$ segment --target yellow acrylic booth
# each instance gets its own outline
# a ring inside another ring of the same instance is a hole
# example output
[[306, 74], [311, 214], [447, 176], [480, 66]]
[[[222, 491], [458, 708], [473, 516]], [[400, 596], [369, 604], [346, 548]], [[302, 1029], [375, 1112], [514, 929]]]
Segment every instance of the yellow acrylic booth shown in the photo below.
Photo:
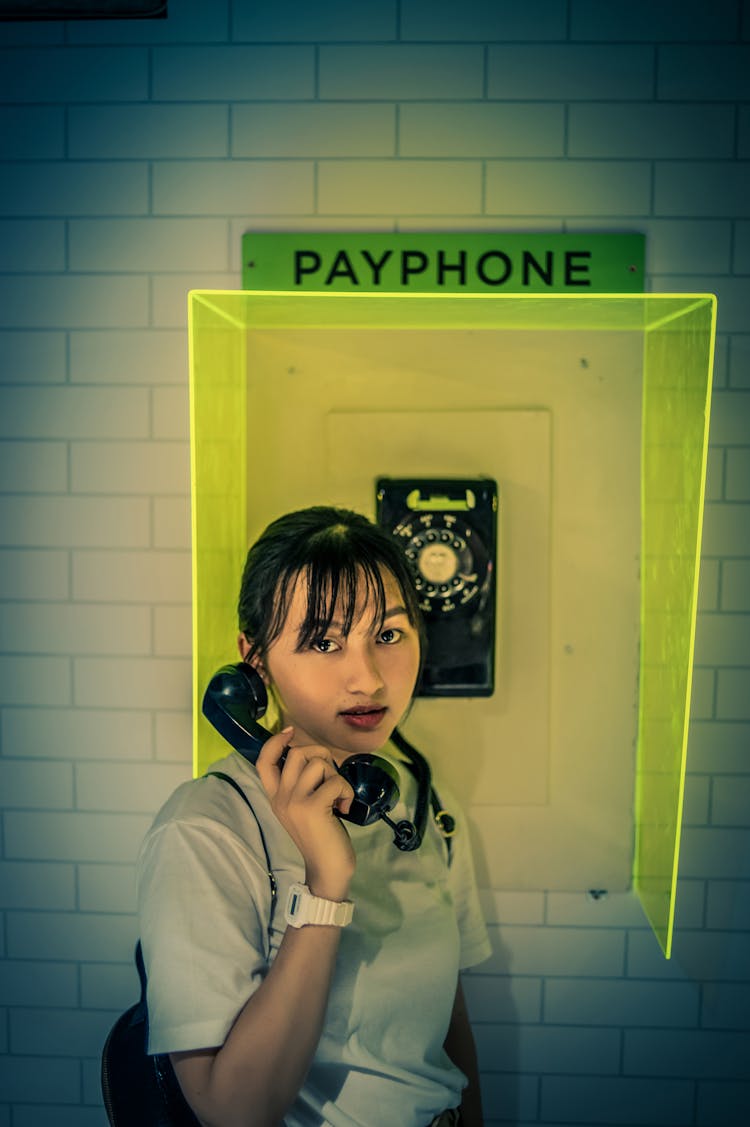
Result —
[[489, 699], [418, 699], [404, 729], [470, 812], [480, 881], [495, 888], [636, 890], [666, 955], [671, 946], [690, 699], [716, 304], [711, 295], [454, 295], [195, 291], [190, 296], [190, 364], [193, 500], [195, 771], [199, 774], [229, 749], [199, 713], [203, 690], [216, 667], [236, 658], [236, 603], [246, 547], [276, 515], [311, 504], [340, 504], [374, 516], [376, 477], [489, 476], [498, 482], [496, 687]]

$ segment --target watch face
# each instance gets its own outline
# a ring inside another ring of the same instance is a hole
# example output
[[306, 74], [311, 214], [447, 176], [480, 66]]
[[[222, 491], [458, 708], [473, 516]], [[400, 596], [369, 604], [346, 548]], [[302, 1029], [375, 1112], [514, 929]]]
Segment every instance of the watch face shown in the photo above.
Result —
[[305, 892], [299, 886], [293, 885], [290, 890], [287, 911], [288, 917], [296, 918], [301, 901], [302, 896]]

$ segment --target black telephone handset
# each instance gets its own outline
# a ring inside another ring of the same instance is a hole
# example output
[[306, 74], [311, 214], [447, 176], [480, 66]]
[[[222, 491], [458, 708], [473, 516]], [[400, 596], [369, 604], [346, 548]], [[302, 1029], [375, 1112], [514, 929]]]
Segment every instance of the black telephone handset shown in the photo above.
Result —
[[[213, 676], [204, 693], [202, 708], [204, 715], [231, 746], [254, 764], [262, 747], [271, 734], [256, 721], [266, 713], [267, 695], [263, 680], [255, 669], [245, 662], [222, 666]], [[338, 770], [354, 789], [354, 798], [349, 812], [339, 816], [357, 825], [369, 825], [382, 818], [394, 831], [396, 846], [407, 851], [416, 848], [421, 839], [414, 825], [406, 820], [394, 824], [387, 816], [400, 799], [398, 772], [385, 758], [369, 753], [362, 753], [348, 757]]]

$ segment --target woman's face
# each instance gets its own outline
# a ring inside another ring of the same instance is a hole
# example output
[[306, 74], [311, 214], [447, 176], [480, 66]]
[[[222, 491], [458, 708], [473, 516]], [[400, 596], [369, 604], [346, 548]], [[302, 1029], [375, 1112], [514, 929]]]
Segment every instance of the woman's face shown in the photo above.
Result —
[[[273, 688], [285, 723], [295, 726], [294, 744], [323, 744], [339, 763], [350, 754], [377, 751], [387, 740], [411, 701], [419, 667], [420, 651], [418, 632], [409, 620], [398, 583], [390, 572], [383, 571], [386, 613], [382, 625], [375, 619], [373, 604], [367, 600], [367, 585], [362, 581], [352, 627], [345, 637], [341, 631], [341, 614], [336, 607], [330, 627], [301, 651], [297, 649], [299, 633], [308, 606], [305, 580], [296, 579], [283, 629], [269, 648], [264, 661], [253, 662]], [[240, 650], [244, 658], [250, 647], [241, 634]]]

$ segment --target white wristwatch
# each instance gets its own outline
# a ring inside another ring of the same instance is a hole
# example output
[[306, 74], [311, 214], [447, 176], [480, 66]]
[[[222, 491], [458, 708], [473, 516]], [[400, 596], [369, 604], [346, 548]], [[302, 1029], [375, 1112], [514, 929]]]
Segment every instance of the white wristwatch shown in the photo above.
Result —
[[294, 882], [290, 887], [285, 916], [287, 923], [295, 928], [299, 928], [309, 924], [345, 927], [352, 921], [354, 906], [351, 901], [337, 902], [314, 896], [306, 885]]

